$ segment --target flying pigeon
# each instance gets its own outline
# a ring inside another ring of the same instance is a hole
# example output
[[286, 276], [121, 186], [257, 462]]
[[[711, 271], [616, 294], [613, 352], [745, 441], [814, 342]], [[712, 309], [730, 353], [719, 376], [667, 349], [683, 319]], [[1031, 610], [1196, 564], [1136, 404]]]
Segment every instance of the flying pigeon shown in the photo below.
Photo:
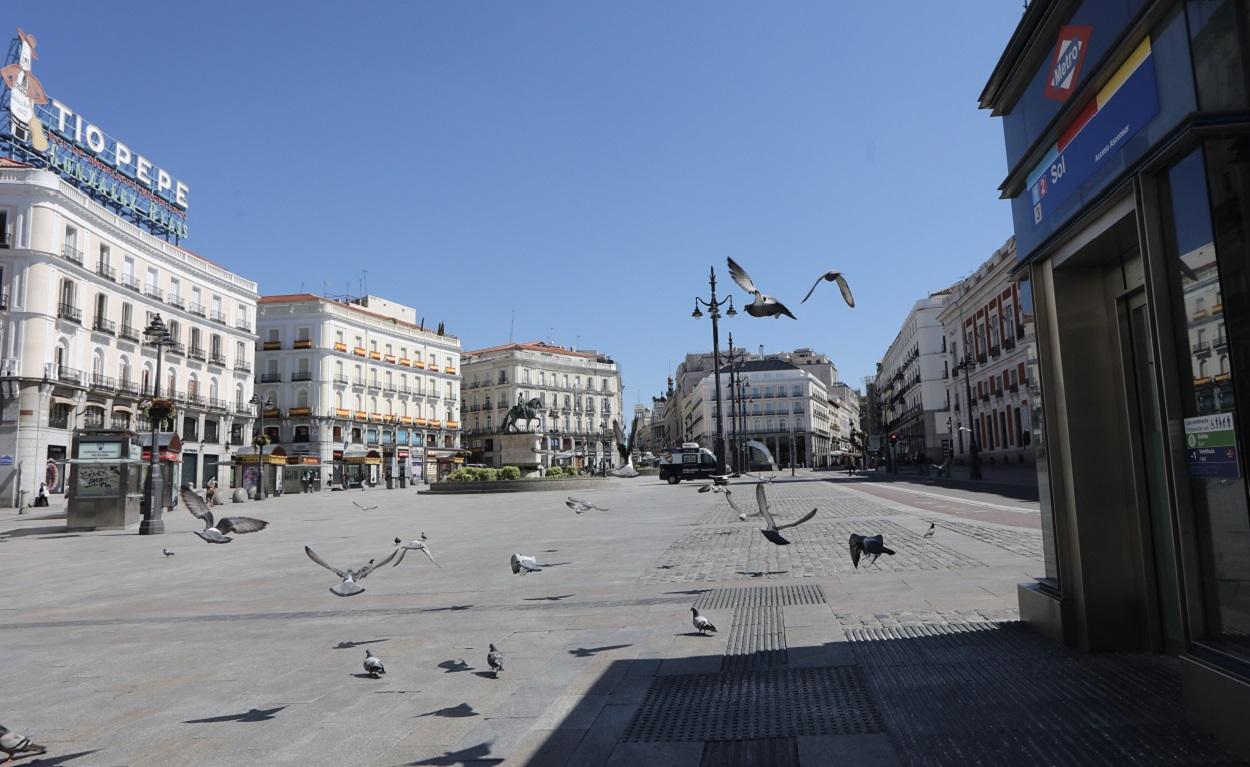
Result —
[[760, 532], [771, 542], [778, 545], [787, 545], [791, 542], [780, 535], [779, 530], [794, 527], [810, 520], [815, 516], [817, 509], [813, 510], [796, 521], [781, 525], [777, 525], [769, 509], [764, 487], [765, 483], [758, 483], [756, 487], [756, 496], [759, 512], [764, 517], [767, 527]]
[[714, 483], [706, 483], [699, 486], [697, 492], [702, 493], [712, 492], [719, 493], [728, 492], [728, 488], [722, 486]]
[[744, 521], [750, 516], [758, 516], [760, 512], [756, 511], [749, 515], [742, 510], [733, 499], [731, 490], [727, 486], [723, 490], [726, 500], [734, 511], [736, 512], [740, 521]]
[[34, 743], [30, 738], [11, 731], [0, 724], [0, 750], [7, 755], [3, 763], [11, 760], [18, 756], [35, 755], [40, 755], [47, 752], [47, 747]]
[[420, 534], [420, 539], [423, 541], [429, 540], [423, 530]]
[[923, 534], [922, 538], [932, 538], [935, 533], [935, 523], [931, 523], [927, 531]]
[[371, 559], [366, 565], [355, 569], [341, 570], [332, 566], [320, 557], [309, 547], [305, 546], [305, 552], [311, 560], [333, 572], [342, 579], [341, 583], [329, 589], [335, 596], [348, 597], [362, 593], [366, 590], [357, 582], [363, 580], [376, 569], [386, 564], [396, 557], [400, 550], [397, 549], [379, 563]]
[[537, 564], [534, 557], [521, 555], [514, 553], [511, 557], [511, 567], [513, 574], [526, 574], [530, 572], [540, 572], [543, 570]]
[[374, 510], [378, 508], [377, 506], [364, 506], [359, 503], [355, 501], [352, 501], [353, 505], [359, 509], [363, 511], [369, 511]]
[[367, 649], [363, 665], [364, 671], [375, 679], [385, 674], [385, 669], [382, 661], [372, 654], [371, 650]]
[[489, 651], [487, 657], [488, 665], [497, 677], [498, 672], [504, 670], [503, 657], [502, 653], [498, 651], [493, 643], [489, 645]]
[[266, 521], [250, 517], [236, 516], [224, 517], [214, 523], [214, 516], [206, 501], [199, 497], [188, 485], [183, 487], [180, 494], [181, 500], [190, 513], [204, 521], [205, 529], [194, 533], [208, 543], [222, 544], [231, 542], [230, 533], [241, 534], [250, 533], [262, 530], [270, 523]]
[[175, 556], [175, 552], [170, 551], [166, 548], [162, 548], [162, 552], [165, 557], [170, 557]]
[[879, 535], [871, 536], [864, 536], [852, 533], [849, 539], [849, 544], [851, 556], [854, 565], [857, 569], [861, 556], [865, 554], [872, 556], [868, 564], [874, 564], [881, 554], [894, 555], [895, 551], [885, 547], [883, 543], [883, 536]]
[[779, 317], [783, 314], [793, 319], [797, 319], [783, 304], [774, 298], [763, 294], [755, 285], [747, 273], [731, 258], [727, 258], [728, 266], [732, 279], [745, 291], [755, 296], [753, 302], [745, 307], [745, 311], [750, 315], [756, 317]]
[[800, 303], [805, 303], [822, 281], [836, 281], [843, 297], [849, 307], [854, 308], [855, 304], [854, 299], [848, 284], [842, 273], [834, 271], [829, 271], [817, 279], [807, 294]]
[[578, 499], [572, 497], [568, 497], [565, 504], [568, 508], [580, 514], [590, 510], [605, 511], [610, 510], [605, 507], [600, 507], [590, 502]]
[[700, 614], [696, 608], [691, 606], [692, 618], [692, 623], [695, 629], [703, 635], [706, 631], [717, 632], [716, 627], [704, 616]]
[[394, 541], [399, 553], [398, 557], [395, 561], [392, 566], [398, 566], [402, 561], [408, 550], [418, 550], [425, 554], [436, 566], [441, 567], [436, 561], [425, 543], [420, 540], [415, 540], [404, 543], [398, 536]]

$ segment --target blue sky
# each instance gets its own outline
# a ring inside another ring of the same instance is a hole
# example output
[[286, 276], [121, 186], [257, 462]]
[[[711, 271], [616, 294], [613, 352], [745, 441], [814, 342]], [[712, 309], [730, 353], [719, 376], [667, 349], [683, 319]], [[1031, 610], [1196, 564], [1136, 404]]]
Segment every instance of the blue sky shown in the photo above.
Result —
[[[1021, 14], [1020, 3], [978, 0], [959, 3], [527, 2], [383, 2], [285, 4], [245, 2], [10, 4], [7, 17], [40, 40], [35, 70], [49, 93], [191, 185], [188, 248], [260, 282], [262, 293], [358, 291], [365, 269], [370, 292], [416, 306], [429, 325], [442, 321], [471, 348], [506, 342], [515, 311], [514, 337], [599, 348], [621, 363], [627, 405], [661, 392], [665, 377], [686, 352], [710, 348], [710, 325], [689, 317], [694, 295], [706, 295], [709, 265], [730, 289], [724, 258], [738, 259], [762, 288], [788, 302], [800, 320], [761, 320], [742, 315], [721, 325], [740, 345], [774, 351], [808, 346], [832, 355], [844, 380], [858, 386], [890, 343], [913, 301], [968, 274], [1012, 233], [1009, 206], [995, 191], [1006, 172], [1000, 123], [976, 108], [976, 98]], [[798, 303], [816, 276], [833, 267], [848, 274], [859, 305], [848, 310], [829, 283], [801, 308]]]

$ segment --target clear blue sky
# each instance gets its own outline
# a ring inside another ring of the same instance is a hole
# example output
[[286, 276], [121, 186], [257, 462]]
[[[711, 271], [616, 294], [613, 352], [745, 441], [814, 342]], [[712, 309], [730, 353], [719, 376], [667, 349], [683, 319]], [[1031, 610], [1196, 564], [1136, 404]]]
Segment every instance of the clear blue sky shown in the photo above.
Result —
[[[429, 325], [442, 321], [471, 348], [505, 342], [515, 309], [515, 340], [543, 339], [605, 350], [621, 364], [628, 405], [662, 391], [665, 376], [686, 352], [710, 348], [710, 322], [688, 317], [712, 264], [728, 290], [725, 256], [741, 261], [764, 290], [788, 301], [800, 321], [738, 317], [721, 325], [741, 345], [777, 350], [808, 346], [832, 355], [848, 383], [871, 373], [914, 300], [969, 273], [1012, 233], [1009, 206], [995, 191], [1006, 172], [1000, 123], [976, 108], [976, 98], [1022, 12], [1020, 2], [973, 0], [957, 3], [532, 2], [180, 3], [109, 2], [9, 5], [7, 38], [18, 24], [40, 40], [35, 70], [49, 93], [191, 184], [188, 247], [260, 283], [262, 293], [356, 291], [365, 268], [369, 291], [416, 306]], [[846, 271], [859, 305], [850, 311], [827, 283], [802, 307], [797, 304], [817, 275], [832, 267]]]

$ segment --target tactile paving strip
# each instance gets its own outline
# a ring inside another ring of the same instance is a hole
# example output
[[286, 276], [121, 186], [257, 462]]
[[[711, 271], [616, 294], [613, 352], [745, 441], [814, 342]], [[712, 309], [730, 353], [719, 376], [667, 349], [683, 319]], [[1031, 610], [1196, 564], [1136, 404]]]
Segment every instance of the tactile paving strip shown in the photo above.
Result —
[[624, 736], [626, 742], [688, 742], [779, 738], [799, 736], [869, 734], [883, 731], [881, 722], [861, 670], [856, 665], [762, 672], [731, 672], [715, 674], [656, 676]]
[[713, 741], [705, 743], [699, 767], [800, 767], [798, 746], [796, 738], [773, 738], [769, 739], [722, 741]]
[[782, 606], [827, 604], [826, 598], [822, 588], [816, 584], [796, 584], [778, 586], [728, 588], [713, 589], [702, 594], [696, 602], [694, 606], [700, 609], [715, 610], [754, 605], [765, 605]]
[[722, 671], [766, 670], [784, 667], [787, 663], [787, 648], [782, 606], [755, 604], [736, 608], [728, 637]]

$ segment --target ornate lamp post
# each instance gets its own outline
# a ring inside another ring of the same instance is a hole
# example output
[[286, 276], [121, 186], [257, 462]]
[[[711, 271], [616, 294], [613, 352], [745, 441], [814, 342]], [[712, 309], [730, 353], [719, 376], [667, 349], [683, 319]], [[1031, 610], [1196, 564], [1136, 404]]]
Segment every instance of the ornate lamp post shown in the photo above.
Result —
[[725, 474], [725, 457], [722, 412], [722, 400], [720, 376], [720, 363], [718, 325], [720, 317], [720, 307], [727, 303], [729, 307], [724, 316], [731, 317], [737, 314], [733, 305], [732, 296], [718, 300], [716, 293], [716, 280], [714, 268], [709, 267], [710, 300], [706, 300], [700, 297], [695, 297], [695, 306], [691, 316], [700, 319], [703, 315], [700, 309], [701, 305], [708, 308], [712, 323], [714, 377], [716, 406], [715, 411], [715, 451], [717, 459], [717, 470], [719, 474]]
[[[969, 435], [969, 449], [970, 479], [977, 480], [982, 479], [979, 449], [976, 439], [974, 429], [961, 425], [957, 428], [961, 431], [967, 431]], [[964, 375], [965, 389], [965, 400], [967, 404], [970, 423], [972, 418], [972, 397], [969, 376], [969, 371], [972, 361], [972, 354], [966, 354], [962, 360], [952, 369], [957, 373], [962, 370]]]
[[[163, 480], [159, 466], [159, 435], [161, 423], [164, 419], [152, 406], [159, 402], [161, 372], [162, 368], [163, 347], [173, 342], [159, 313], [154, 315], [151, 321], [144, 331], [144, 343], [156, 348], [156, 364], [154, 372], [152, 398], [149, 410], [149, 419], [151, 430], [151, 441], [149, 461], [149, 469], [145, 491], [145, 504], [139, 529], [139, 535], [162, 534], [165, 530], [161, 509], [163, 502]], [[170, 417], [173, 413], [166, 413], [165, 417]]]
[[262, 401], [256, 392], [249, 402], [257, 407], [258, 419], [258, 434], [254, 442], [256, 448], [259, 490], [256, 496], [256, 500], [264, 500], [266, 496], [264, 483], [263, 458], [263, 447], [267, 440], [267, 436], [264, 430], [264, 410], [274, 407], [273, 395], [269, 395]]

